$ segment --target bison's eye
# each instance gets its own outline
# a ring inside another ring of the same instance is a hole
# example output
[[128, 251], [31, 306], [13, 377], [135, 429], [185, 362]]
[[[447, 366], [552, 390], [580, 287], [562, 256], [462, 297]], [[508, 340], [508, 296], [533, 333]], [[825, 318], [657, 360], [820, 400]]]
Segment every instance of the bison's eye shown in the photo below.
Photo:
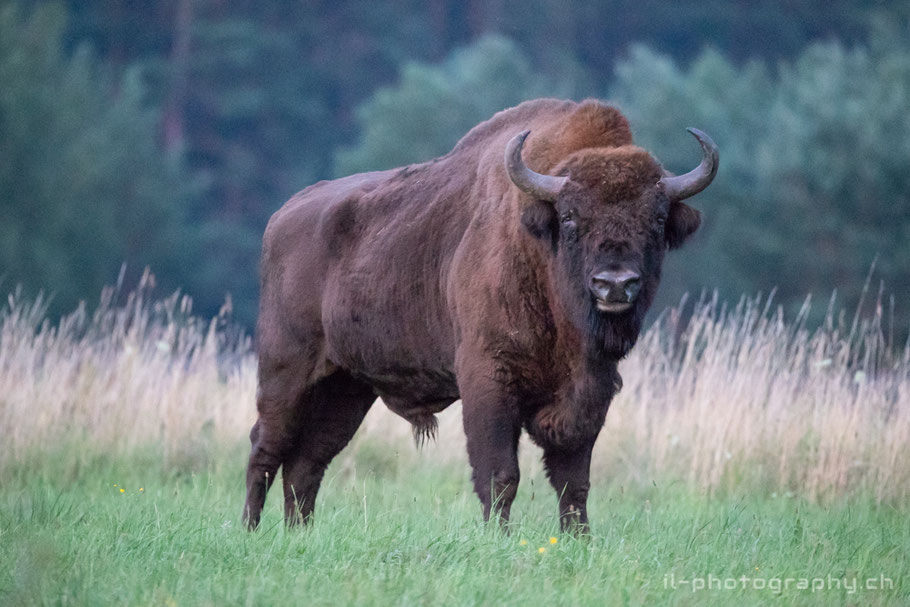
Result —
[[578, 232], [577, 215], [573, 209], [564, 213], [560, 217], [561, 231], [562, 238], [567, 242], [575, 242], [578, 237]]

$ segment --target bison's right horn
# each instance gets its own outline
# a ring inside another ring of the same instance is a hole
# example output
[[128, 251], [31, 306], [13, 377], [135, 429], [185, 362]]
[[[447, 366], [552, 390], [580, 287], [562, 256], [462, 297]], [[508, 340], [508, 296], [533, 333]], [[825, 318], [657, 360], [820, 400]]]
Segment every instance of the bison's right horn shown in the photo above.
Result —
[[514, 184], [524, 192], [540, 200], [555, 202], [561, 189], [568, 178], [541, 174], [529, 169], [522, 160], [522, 150], [524, 142], [531, 131], [527, 130], [515, 136], [508, 144], [505, 153], [505, 163], [509, 176]]
[[679, 176], [665, 175], [660, 181], [668, 198], [679, 201], [697, 194], [706, 188], [713, 180], [717, 172], [719, 159], [718, 150], [716, 145], [709, 135], [698, 129], [690, 127], [686, 130], [697, 139], [703, 150], [703, 158], [699, 166], [687, 173]]

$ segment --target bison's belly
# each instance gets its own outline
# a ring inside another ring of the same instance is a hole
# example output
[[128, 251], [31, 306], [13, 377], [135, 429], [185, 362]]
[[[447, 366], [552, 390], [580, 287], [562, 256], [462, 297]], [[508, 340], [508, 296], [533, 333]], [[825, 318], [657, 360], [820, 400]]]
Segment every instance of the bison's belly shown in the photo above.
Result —
[[365, 350], [362, 344], [339, 348], [329, 348], [329, 359], [371, 385], [389, 409], [406, 419], [422, 432], [429, 435], [435, 427], [434, 414], [444, 409], [459, 398], [454, 371], [447, 365], [422, 361], [412, 352], [404, 352], [386, 344], [382, 347]]

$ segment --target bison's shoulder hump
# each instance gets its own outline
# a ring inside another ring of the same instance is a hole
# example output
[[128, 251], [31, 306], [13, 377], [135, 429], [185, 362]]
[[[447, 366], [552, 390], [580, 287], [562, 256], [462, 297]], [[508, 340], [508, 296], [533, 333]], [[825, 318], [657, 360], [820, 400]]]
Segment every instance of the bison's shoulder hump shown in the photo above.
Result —
[[532, 131], [524, 152], [527, 164], [536, 170], [547, 172], [572, 153], [583, 149], [617, 147], [631, 144], [633, 140], [628, 121], [617, 108], [596, 99], [590, 99], [580, 102], [552, 99], [536, 99], [502, 111], [475, 127], [459, 141], [452, 153], [474, 154], [475, 148], [486, 148], [493, 140], [507, 140], [524, 130]]
[[581, 150], [596, 148], [613, 148], [632, 144], [633, 140], [628, 121], [618, 109], [598, 100], [590, 99], [576, 105], [570, 113], [556, 117], [552, 120], [545, 123], [529, 140], [529, 144], [525, 154], [527, 163], [538, 171], [551, 172], [556, 166], [570, 155]]

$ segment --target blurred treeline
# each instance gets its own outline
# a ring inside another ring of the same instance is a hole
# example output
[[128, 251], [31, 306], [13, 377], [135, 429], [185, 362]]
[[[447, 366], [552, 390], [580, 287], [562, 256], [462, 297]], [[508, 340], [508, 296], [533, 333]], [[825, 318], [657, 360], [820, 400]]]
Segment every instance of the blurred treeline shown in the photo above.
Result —
[[254, 1], [197, 0], [64, 2], [0, 0], [0, 277], [4, 291], [22, 283], [28, 295], [42, 289], [53, 294], [52, 312], [70, 309], [81, 299], [95, 300], [102, 286], [114, 282], [124, 261], [129, 284], [150, 264], [163, 288], [181, 288], [194, 296], [199, 312], [214, 313], [231, 293], [236, 318], [251, 327], [256, 314], [258, 247], [267, 218], [294, 192], [319, 179], [425, 160], [446, 152], [470, 126], [524, 99], [547, 95], [580, 99], [591, 95], [615, 101], [631, 120], [638, 140], [675, 172], [689, 170], [699, 159], [698, 147], [683, 129], [691, 124], [710, 132], [721, 148], [721, 170], [715, 184], [694, 202], [706, 215], [698, 238], [668, 262], [660, 305], [677, 300], [683, 292], [717, 288], [728, 298], [778, 287], [778, 300], [794, 311], [810, 292], [825, 303], [835, 289], [848, 310], [855, 306], [873, 260], [877, 260], [872, 286], [894, 296], [897, 331], [905, 333], [910, 318], [910, 4], [869, 0], [676, 0], [540, 0]]

